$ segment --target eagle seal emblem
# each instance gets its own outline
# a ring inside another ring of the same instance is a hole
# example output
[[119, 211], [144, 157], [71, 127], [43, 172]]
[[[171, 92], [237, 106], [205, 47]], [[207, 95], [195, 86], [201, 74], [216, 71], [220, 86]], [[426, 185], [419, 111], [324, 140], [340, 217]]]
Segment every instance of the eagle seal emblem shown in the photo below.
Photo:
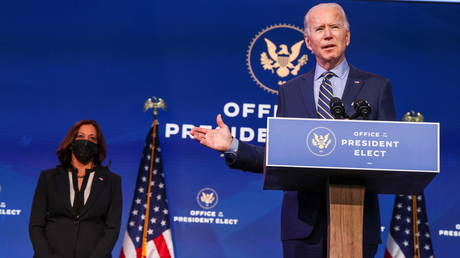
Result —
[[201, 189], [198, 193], [196, 197], [197, 202], [200, 207], [204, 209], [211, 209], [215, 207], [217, 205], [218, 201], [218, 196], [217, 192], [213, 189], [208, 187]]
[[313, 133], [314, 137], [312, 140], [312, 145], [317, 147], [321, 150], [325, 149], [328, 147], [331, 142], [331, 141], [329, 138], [329, 133], [325, 135], [319, 135], [319, 136], [315, 133]]
[[[289, 51], [287, 45], [283, 44], [279, 45], [279, 51], [277, 51], [278, 47], [273, 42], [264, 37], [267, 47], [268, 56], [266, 52], [261, 53], [261, 58], [260, 60], [262, 65], [265, 70], [270, 70], [273, 74], [276, 68], [276, 74], [281, 78], [287, 77], [290, 74], [297, 76], [299, 71], [300, 67], [307, 63], [308, 58], [305, 54], [299, 59], [297, 61], [297, 65], [294, 66], [292, 63], [298, 58], [301, 48], [305, 41], [302, 40], [294, 44]], [[284, 84], [281, 80], [279, 84]]]
[[334, 151], [336, 144], [336, 139], [335, 135], [331, 129], [324, 127], [318, 127], [311, 130], [310, 131], [307, 136], [306, 142], [308, 150], [314, 155], [322, 157], [322, 156], [326, 156], [330, 154]]
[[258, 86], [267, 91], [274, 94], [278, 94], [278, 87], [284, 84], [289, 80], [300, 74], [301, 69], [308, 63], [308, 57], [303, 37], [304, 34], [301, 28], [292, 25], [284, 24], [278, 24], [266, 28], [257, 34], [252, 40], [249, 46], [246, 61], [249, 73], [253, 80]]

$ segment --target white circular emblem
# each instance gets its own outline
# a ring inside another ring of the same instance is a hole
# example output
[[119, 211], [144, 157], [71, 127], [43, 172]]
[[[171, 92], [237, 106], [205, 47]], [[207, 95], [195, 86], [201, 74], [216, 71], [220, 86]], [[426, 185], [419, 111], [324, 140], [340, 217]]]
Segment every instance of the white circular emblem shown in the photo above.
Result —
[[217, 205], [218, 201], [218, 195], [216, 191], [214, 189], [207, 187], [208, 188], [204, 188], [199, 191], [196, 197], [197, 202], [200, 207], [204, 209], [211, 209], [215, 207]]
[[306, 139], [306, 143], [307, 147], [311, 153], [315, 155], [320, 157], [329, 155], [333, 152], [336, 146], [336, 137], [332, 130], [328, 128], [324, 127], [317, 127], [309, 131]]
[[289, 80], [301, 74], [305, 64], [307, 64], [308, 60], [307, 50], [304, 41], [304, 33], [302, 29], [296, 26], [285, 24], [278, 24], [267, 27], [258, 33], [250, 42], [246, 58], [246, 63], [251, 77], [258, 86], [267, 91], [274, 94], [278, 94], [278, 88]]

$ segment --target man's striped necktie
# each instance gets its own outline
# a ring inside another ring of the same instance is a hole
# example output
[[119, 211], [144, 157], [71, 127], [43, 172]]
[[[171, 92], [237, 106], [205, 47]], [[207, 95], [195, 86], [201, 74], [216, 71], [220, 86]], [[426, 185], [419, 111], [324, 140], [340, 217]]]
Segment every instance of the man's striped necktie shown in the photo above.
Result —
[[320, 86], [319, 95], [317, 108], [317, 112], [321, 118], [326, 119], [334, 119], [334, 118], [331, 113], [329, 105], [330, 101], [334, 96], [331, 81], [330, 83], [330, 78], [331, 78], [336, 75], [333, 72], [327, 71], [320, 76], [324, 78]]

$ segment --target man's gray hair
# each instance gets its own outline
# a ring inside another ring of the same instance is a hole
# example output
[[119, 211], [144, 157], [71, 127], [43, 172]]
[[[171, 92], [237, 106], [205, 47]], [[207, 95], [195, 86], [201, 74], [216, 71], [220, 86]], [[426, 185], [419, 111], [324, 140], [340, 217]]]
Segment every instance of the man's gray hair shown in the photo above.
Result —
[[350, 29], [350, 26], [345, 12], [344, 10], [339, 4], [335, 3], [323, 3], [316, 5], [309, 9], [304, 18], [304, 33], [307, 35], [309, 35], [308, 24], [308, 17], [312, 10], [318, 7], [333, 7], [338, 9], [342, 14], [344, 18], [344, 25], [347, 31], [351, 30]]

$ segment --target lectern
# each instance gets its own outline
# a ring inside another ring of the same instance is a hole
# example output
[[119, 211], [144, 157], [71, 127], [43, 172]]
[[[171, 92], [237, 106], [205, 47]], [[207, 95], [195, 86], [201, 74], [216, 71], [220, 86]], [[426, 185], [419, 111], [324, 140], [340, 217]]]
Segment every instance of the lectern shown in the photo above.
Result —
[[267, 140], [264, 173], [264, 189], [273, 190], [289, 190], [328, 191], [328, 258], [345, 257], [358, 258], [362, 257], [364, 191], [385, 194], [420, 194], [439, 171], [439, 123], [421, 123], [351, 120], [306, 119], [294, 118], [268, 118], [267, 123]]

